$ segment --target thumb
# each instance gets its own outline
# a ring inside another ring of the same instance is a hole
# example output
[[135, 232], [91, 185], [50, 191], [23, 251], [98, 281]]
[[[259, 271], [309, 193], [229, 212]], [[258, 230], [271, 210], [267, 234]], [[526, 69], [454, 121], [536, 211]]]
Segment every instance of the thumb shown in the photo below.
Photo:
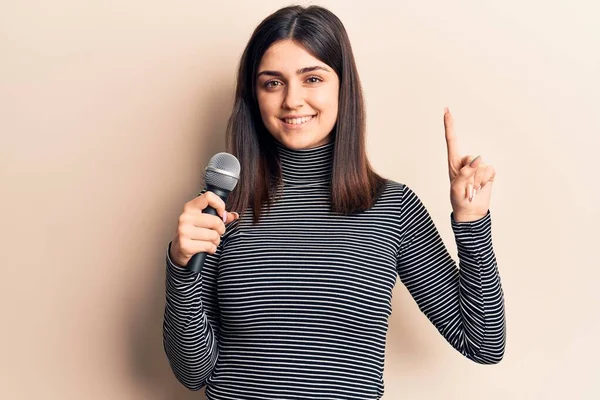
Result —
[[[461, 187], [466, 187], [467, 183], [472, 182], [472, 180], [482, 159], [480, 155], [478, 155], [469, 162], [470, 156], [463, 159], [464, 166], [460, 170], [456, 178], [453, 183], [453, 184], [457, 185]], [[467, 159], [467, 162], [464, 160]]]
[[225, 211], [224, 214], [224, 223], [227, 224], [228, 224], [240, 218], [238, 213], [236, 212], [229, 212]]
[[477, 168], [477, 167], [481, 162], [482, 159], [480, 155], [478, 155], [470, 161], [467, 165], [472, 168]]
[[474, 158], [472, 157], [474, 156], [467, 156], [463, 158], [462, 162], [463, 168], [466, 167], [476, 169], [479, 165], [481, 162], [481, 157], [480, 155]]
[[463, 168], [464, 167], [477, 167], [481, 161], [481, 156], [479, 155], [475, 157], [474, 158], [472, 155], [468, 155], [461, 158], [460, 165], [459, 169]]

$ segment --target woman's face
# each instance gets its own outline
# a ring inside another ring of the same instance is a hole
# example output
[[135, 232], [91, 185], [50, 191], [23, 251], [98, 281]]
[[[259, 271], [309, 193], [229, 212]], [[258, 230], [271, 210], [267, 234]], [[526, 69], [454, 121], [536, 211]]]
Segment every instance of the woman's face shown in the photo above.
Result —
[[269, 132], [283, 145], [291, 149], [307, 149], [319, 146], [329, 142], [331, 132], [337, 119], [338, 107], [339, 78], [332, 68], [316, 58], [291, 40], [283, 40], [273, 44], [265, 53], [259, 65], [257, 79], [257, 98], [262, 119]]

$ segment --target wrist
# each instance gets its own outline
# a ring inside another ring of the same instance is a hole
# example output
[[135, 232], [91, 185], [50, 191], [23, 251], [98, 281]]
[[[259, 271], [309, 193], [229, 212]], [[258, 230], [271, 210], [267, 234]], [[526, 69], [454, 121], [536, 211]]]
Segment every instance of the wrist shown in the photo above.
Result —
[[181, 267], [184, 266], [179, 257], [178, 258], [179, 253], [179, 249], [177, 240], [173, 240], [170, 245], [169, 248], [169, 257], [172, 263], [177, 266]]

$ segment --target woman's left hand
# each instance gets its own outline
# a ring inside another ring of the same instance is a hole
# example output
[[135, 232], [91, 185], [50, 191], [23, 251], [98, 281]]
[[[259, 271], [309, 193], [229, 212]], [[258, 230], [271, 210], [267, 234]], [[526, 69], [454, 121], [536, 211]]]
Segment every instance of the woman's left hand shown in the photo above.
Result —
[[448, 155], [449, 178], [451, 184], [450, 195], [454, 219], [458, 222], [474, 221], [484, 217], [489, 209], [492, 187], [495, 176], [495, 169], [490, 165], [483, 163], [481, 156], [474, 157], [469, 155], [461, 156], [458, 151], [458, 146], [453, 124], [453, 118], [449, 110], [445, 107], [444, 118], [444, 124]]

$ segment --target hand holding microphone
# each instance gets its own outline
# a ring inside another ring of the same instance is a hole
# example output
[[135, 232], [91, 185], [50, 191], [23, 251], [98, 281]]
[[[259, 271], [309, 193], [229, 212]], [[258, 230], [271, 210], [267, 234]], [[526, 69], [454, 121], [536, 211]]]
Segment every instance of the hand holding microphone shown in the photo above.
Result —
[[214, 254], [225, 231], [225, 225], [240, 217], [235, 213], [228, 213], [225, 209], [225, 202], [229, 193], [234, 189], [239, 178], [240, 168], [239, 162], [233, 155], [226, 153], [219, 153], [212, 157], [205, 171], [206, 192], [185, 204], [183, 212], [180, 216], [176, 233], [171, 246], [170, 254], [172, 261], [181, 266], [185, 266], [195, 273], [200, 273], [207, 254]]

